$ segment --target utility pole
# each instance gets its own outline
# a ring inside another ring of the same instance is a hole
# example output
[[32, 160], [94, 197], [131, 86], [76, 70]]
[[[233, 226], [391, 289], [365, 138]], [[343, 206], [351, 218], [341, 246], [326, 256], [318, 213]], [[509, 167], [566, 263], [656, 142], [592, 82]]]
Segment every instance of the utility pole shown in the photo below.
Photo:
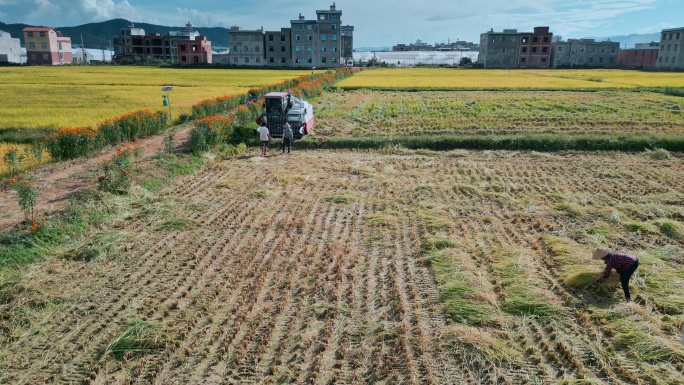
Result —
[[83, 37], [81, 33], [81, 40], [82, 58], [84, 65], [86, 61], [86, 55], [85, 48], [83, 40]]
[[106, 60], [105, 59], [105, 39], [104, 35], [100, 35], [100, 41], [102, 53], [102, 62], [103, 64]]

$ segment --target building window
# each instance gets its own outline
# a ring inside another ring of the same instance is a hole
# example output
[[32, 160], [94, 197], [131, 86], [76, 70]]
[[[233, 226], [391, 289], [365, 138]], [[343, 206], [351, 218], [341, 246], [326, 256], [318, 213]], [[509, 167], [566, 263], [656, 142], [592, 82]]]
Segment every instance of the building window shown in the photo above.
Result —
[[[672, 40], [673, 39], [673, 35], [671, 32], [669, 35], [669, 40]], [[40, 33], [42, 34], [44, 33]], [[42, 36], [44, 35], [40, 35]]]
[[311, 41], [312, 39], [312, 35], [307, 35], [307, 40]]
[[542, 47], [542, 51], [543, 53], [547, 53], [548, 49], [548, 47]]
[[323, 34], [321, 36], [321, 41], [325, 41], [326, 40], [326, 36], [327, 35]]
[[668, 53], [671, 49], [671, 44], [668, 44], [667, 47], [667, 48]]
[[332, 59], [332, 63], [337, 63], [337, 57], [333, 57]]
[[269, 41], [273, 41], [274, 40], [274, 36], [272, 35], [268, 35], [268, 39]]
[[233, 62], [237, 64], [238, 62], [238, 57], [236, 56], [234, 57], [233, 58]]
[[275, 61], [273, 57], [270, 57], [269, 60], [270, 63], [274, 63]]
[[321, 52], [326, 52], [326, 47], [324, 46], [321, 47]]
[[678, 49], [678, 44], [674, 44], [674, 51], [677, 51]]
[[332, 40], [335, 41], [337, 41], [337, 35], [335, 34], [332, 35]]
[[244, 61], [245, 63], [249, 63], [249, 57], [245, 57]]
[[300, 58], [296, 58], [295, 61], [295, 63], [300, 63]]
[[335, 46], [333, 46], [332, 49], [333, 52], [337, 52], [337, 47]]
[[47, 49], [48, 47], [47, 48], [47, 43], [43, 42], [41, 44], [41, 49]]
[[547, 60], [547, 58], [543, 58], [542, 57], [541, 62], [545, 63]]
[[605, 58], [601, 57], [599, 59], [599, 63], [603, 63], [603, 59]]
[[62, 42], [59, 42], [58, 44], [59, 50], [62, 50], [63, 49], [62, 44]]
[[186, 46], [185, 44], [181, 44], [180, 47], [180, 51], [185, 52], [186, 50]]
[[534, 36], [536, 37], [533, 37], [533, 41], [534, 43], [538, 42], [538, 37]]
[[337, 24], [332, 24], [332, 29], [335, 30], [337, 29]]
[[29, 48], [31, 49], [35, 49], [35, 43], [33, 42], [29, 42]]
[[307, 63], [312, 63], [312, 58], [310, 57], [308, 58], [307, 59]]
[[198, 56], [194, 56], [193, 60], [196, 64], [197, 63], [199, 62], [199, 58]]
[[307, 52], [312, 52], [313, 50], [312, 51], [312, 46], [307, 46]]
[[44, 55], [43, 53], [43, 60], [48, 60], [49, 56], [49, 55], [45, 53]]
[[255, 46], [255, 52], [260, 52], [260, 47], [259, 46]]
[[187, 60], [187, 58], [184, 54], [182, 57], [181, 55], [181, 60], [182, 62], [186, 62]]
[[522, 43], [528, 43], [528, 37], [523, 37], [522, 39]]
[[297, 45], [295, 47], [295, 52], [301, 52], [301, 46]]
[[269, 52], [274, 52], [274, 47], [273, 46], [269, 46]]
[[543, 39], [544, 42], [549, 42], [549, 37], [547, 36], [546, 35]]
[[41, 32], [40, 33], [40, 37], [45, 37], [46, 35], [47, 34], [43, 31]]
[[286, 58], [282, 57], [284, 58], [281, 58], [281, 62], [282, 64], [286, 64]]
[[249, 52], [249, 48], [246, 44], [243, 48], [243, 52]]
[[525, 63], [526, 62], [526, 58], [521, 58], [520, 61], [521, 63]]
[[28, 37], [32, 37], [34, 36], [32, 31], [28, 31], [27, 34]]
[[60, 60], [64, 60], [64, 54], [63, 52], [59, 52], [59, 58]]
[[680, 35], [679, 31], [676, 35], [676, 39], [679, 40], [680, 39]]
[[256, 57], [255, 61], [257, 62], [255, 63], [260, 63], [260, 57]]
[[589, 60], [590, 63], [593, 63], [594, 59], [593, 57], [590, 57]]
[[285, 35], [281, 35], [280, 37], [280, 41], [286, 41], [286, 39]]
[[298, 33], [296, 36], [295, 34], [295, 40], [298, 41], [302, 38], [301, 37]]
[[286, 47], [285, 46], [281, 46], [281, 52], [286, 52]]
[[235, 44], [233, 47], [233, 51], [237, 52], [238, 50], [238, 48]]
[[327, 61], [327, 60], [324, 56], [321, 60], [321, 63], [326, 63]]
[[522, 52], [525, 53], [527, 52], [527, 47], [522, 47]]
[[532, 47], [532, 51], [530, 52], [535, 53], [537, 52], [537, 47]]

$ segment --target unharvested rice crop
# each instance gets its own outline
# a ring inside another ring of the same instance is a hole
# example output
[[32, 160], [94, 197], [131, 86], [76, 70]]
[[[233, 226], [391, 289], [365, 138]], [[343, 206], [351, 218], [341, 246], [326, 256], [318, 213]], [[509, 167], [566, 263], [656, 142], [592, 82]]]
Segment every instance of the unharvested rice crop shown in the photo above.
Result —
[[175, 85], [170, 94], [173, 118], [182, 113], [189, 113], [193, 104], [203, 99], [224, 95], [244, 94], [250, 89], [280, 82], [310, 73], [310, 71], [231, 70], [221, 69], [170, 69], [146, 67], [118, 66], [32, 67], [6, 67], [0, 69], [0, 100], [4, 100], [0, 107], [0, 130], [14, 128], [40, 128], [57, 129], [68, 126], [95, 126], [98, 122], [129, 112], [143, 109], [168, 110], [162, 104], [161, 85]]
[[[90, 233], [55, 250], [18, 285], [1, 285], [3, 303], [0, 312], [0, 383], [144, 383], [451, 384], [619, 383], [634, 384], [682, 384], [684, 349], [681, 344], [684, 243], [659, 232], [631, 233], [622, 225], [630, 220], [653, 224], [684, 217], [684, 162], [652, 159], [646, 154], [529, 153], [507, 152], [413, 152], [398, 148], [380, 152], [296, 151], [291, 155], [256, 158], [257, 148], [245, 156], [219, 161], [170, 185], [156, 195], [136, 188], [129, 197], [105, 197], [97, 202], [110, 217]], [[615, 274], [596, 291], [576, 274], [600, 273], [602, 264], [589, 258], [596, 246], [618, 247], [636, 254], [642, 262], [632, 281], [634, 304], [624, 304]], [[561, 203], [580, 208], [576, 216], [554, 208]]]
[[367, 70], [355, 76], [340, 82], [338, 86], [346, 90], [363, 88], [378, 89], [452, 89], [457, 90], [468, 89], [472, 90], [485, 89], [535, 89], [558, 90], [629, 89], [638, 88], [671, 87], [679, 88], [684, 87], [684, 78], [679, 73], [630, 71], [624, 70], [557, 70], [486, 70], [433, 68], [393, 69], [381, 69]]
[[487, 135], [542, 134], [589, 135], [649, 135], [653, 134], [684, 135], [684, 98], [654, 92], [608, 91], [586, 92], [556, 91], [429, 91], [411, 92], [366, 90], [331, 93], [316, 101], [317, 134], [324, 136], [386, 136], [465, 135], [482, 134]]

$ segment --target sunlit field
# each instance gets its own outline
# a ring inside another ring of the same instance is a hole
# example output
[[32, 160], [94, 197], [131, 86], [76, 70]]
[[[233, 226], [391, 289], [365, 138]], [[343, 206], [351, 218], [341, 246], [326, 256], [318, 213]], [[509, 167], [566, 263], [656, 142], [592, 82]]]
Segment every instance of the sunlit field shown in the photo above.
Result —
[[655, 134], [678, 135], [684, 134], [684, 98], [655, 92], [611, 91], [582, 92], [568, 91], [421, 91], [417, 92], [358, 90], [344, 92], [330, 93], [316, 101], [317, 135], [328, 136], [405, 136], [459, 134], [558, 134], [587, 135], [644, 135]]
[[205, 98], [246, 93], [248, 89], [276, 83], [309, 73], [311, 71], [198, 69], [171, 69], [125, 66], [93, 66], [59, 67], [10, 67], [0, 69], [0, 130], [14, 128], [38, 128], [57, 129], [67, 126], [94, 126], [100, 121], [128, 112], [142, 109], [167, 110], [162, 104], [161, 85], [175, 85], [170, 93], [172, 114], [175, 118], [182, 113], [189, 113], [193, 104]]
[[482, 70], [467, 69], [426, 68], [398, 69], [385, 68], [364, 71], [340, 82], [338, 86], [344, 89], [373, 88], [384, 89], [555, 89], [600, 89], [658, 87], [684, 87], [684, 76], [680, 73], [650, 72], [619, 70]]

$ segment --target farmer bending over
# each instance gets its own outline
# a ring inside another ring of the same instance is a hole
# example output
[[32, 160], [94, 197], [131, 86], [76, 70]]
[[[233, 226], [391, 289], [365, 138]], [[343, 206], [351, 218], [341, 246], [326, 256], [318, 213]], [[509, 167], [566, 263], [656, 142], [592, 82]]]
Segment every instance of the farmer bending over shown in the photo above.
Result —
[[634, 256], [629, 254], [611, 251], [610, 249], [603, 248], [599, 248], [594, 251], [592, 259], [597, 260], [602, 259], [606, 265], [604, 272], [601, 277], [596, 280], [596, 283], [600, 283], [610, 276], [613, 267], [620, 275], [620, 280], [625, 296], [627, 302], [632, 302], [628, 285], [631, 277], [639, 265], [638, 259]]

